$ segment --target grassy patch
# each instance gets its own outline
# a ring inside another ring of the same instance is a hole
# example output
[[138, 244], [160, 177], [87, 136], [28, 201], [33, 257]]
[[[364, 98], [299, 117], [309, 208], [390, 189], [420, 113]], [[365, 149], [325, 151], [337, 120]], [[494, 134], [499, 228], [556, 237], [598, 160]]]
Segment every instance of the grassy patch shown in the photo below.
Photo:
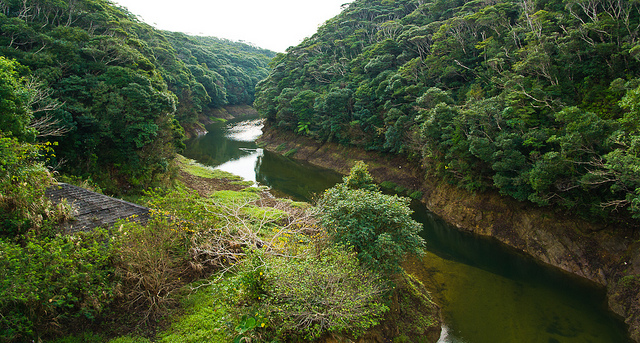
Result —
[[283, 143], [279, 145], [274, 149], [279, 152], [282, 151], [286, 149], [286, 145], [287, 144]]
[[422, 198], [423, 194], [421, 191], [415, 191], [410, 194], [409, 193], [409, 197], [415, 200], [420, 200]]
[[245, 187], [250, 187], [254, 185], [254, 182], [252, 181], [248, 181], [245, 180], [241, 181], [234, 181], [230, 184], [237, 185]]
[[212, 194], [211, 198], [225, 202], [234, 203], [242, 202], [246, 202], [259, 199], [260, 195], [253, 192], [236, 191], [226, 190], [220, 190], [222, 191], [217, 191]]
[[380, 182], [380, 186], [385, 189], [391, 189], [389, 190], [395, 189], [398, 185], [396, 183], [389, 181], [385, 181], [381, 183]]
[[232, 338], [229, 333], [233, 331], [233, 310], [236, 305], [234, 299], [238, 299], [236, 288], [233, 281], [233, 277], [227, 277], [203, 287], [183, 299], [183, 306], [187, 313], [177, 320], [164, 332], [158, 335], [158, 342], [180, 342], [184, 343], [209, 342], [229, 342]]
[[109, 341], [107, 342], [110, 343], [151, 343], [153, 342], [148, 339], [143, 337], [131, 336], [123, 336], [116, 338]]
[[216, 169], [202, 165], [198, 163], [193, 160], [187, 159], [179, 154], [176, 159], [179, 165], [180, 169], [192, 175], [206, 178], [217, 179], [225, 179], [234, 180], [242, 182], [244, 180], [238, 176], [228, 172]]
[[254, 219], [259, 220], [263, 220], [271, 222], [277, 221], [285, 218], [289, 215], [284, 211], [269, 207], [263, 207], [247, 206], [242, 209], [242, 213]]

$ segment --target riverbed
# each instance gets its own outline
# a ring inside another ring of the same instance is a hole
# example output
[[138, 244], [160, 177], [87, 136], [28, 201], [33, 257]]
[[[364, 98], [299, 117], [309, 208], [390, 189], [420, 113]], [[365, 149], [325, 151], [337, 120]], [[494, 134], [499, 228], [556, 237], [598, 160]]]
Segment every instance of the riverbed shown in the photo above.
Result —
[[[410, 259], [405, 264], [405, 269], [423, 281], [442, 308], [445, 326], [439, 342], [492, 343], [541, 343], [584, 342], [603, 343], [630, 342], [623, 322], [607, 310], [605, 292], [603, 288], [538, 262], [492, 239], [462, 232], [444, 222], [418, 203], [414, 203], [415, 219], [424, 225], [423, 236], [427, 242], [427, 255], [420, 260]], [[215, 123], [207, 126], [208, 134], [189, 140], [184, 155], [201, 163], [227, 171], [270, 188], [275, 195], [284, 196], [303, 201], [313, 201], [318, 194], [342, 180], [340, 175], [330, 170], [320, 168], [261, 149], [255, 143], [261, 132], [262, 122], [259, 118]]]

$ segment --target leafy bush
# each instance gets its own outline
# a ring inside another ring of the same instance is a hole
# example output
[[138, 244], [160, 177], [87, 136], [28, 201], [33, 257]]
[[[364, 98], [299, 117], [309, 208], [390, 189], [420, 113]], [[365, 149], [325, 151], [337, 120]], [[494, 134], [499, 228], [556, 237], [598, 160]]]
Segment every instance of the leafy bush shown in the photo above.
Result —
[[62, 330], [65, 325], [76, 318], [85, 318], [90, 319], [102, 312], [111, 301], [116, 283], [111, 263], [111, 259], [115, 251], [113, 241], [109, 239], [106, 231], [98, 230], [92, 233], [41, 239], [28, 239], [24, 246], [0, 240], [0, 318], [0, 341], [23, 340], [43, 337]]
[[[331, 240], [336, 243], [354, 247], [360, 261], [373, 268], [391, 274], [400, 271], [400, 263], [406, 253], [423, 254], [424, 241], [418, 234], [422, 229], [422, 225], [411, 218], [412, 212], [409, 207], [410, 199], [386, 195], [377, 190], [371, 190], [378, 186], [358, 180], [372, 180], [366, 171], [359, 166], [352, 170], [351, 174], [344, 178], [344, 182], [335, 186], [324, 193], [319, 202], [321, 223], [328, 229], [328, 234]], [[361, 188], [352, 189], [348, 185], [354, 185]]]
[[421, 191], [414, 191], [408, 196], [411, 198], [416, 200], [420, 200], [422, 198], [423, 194]]
[[358, 337], [367, 329], [378, 324], [382, 314], [389, 309], [382, 301], [382, 296], [385, 291], [384, 283], [379, 275], [361, 267], [354, 252], [335, 246], [323, 250], [318, 254], [308, 254], [285, 260], [274, 258], [267, 260], [267, 308], [270, 313], [271, 324], [277, 331], [279, 337], [287, 337], [293, 340], [315, 340], [328, 333], [339, 333]]
[[44, 196], [45, 189], [53, 183], [53, 179], [47, 170], [39, 161], [40, 157], [40, 146], [27, 143], [21, 143], [17, 139], [4, 137], [0, 136], [0, 236], [13, 238], [26, 233], [29, 229], [40, 228], [48, 217], [54, 218], [58, 217], [56, 210]]

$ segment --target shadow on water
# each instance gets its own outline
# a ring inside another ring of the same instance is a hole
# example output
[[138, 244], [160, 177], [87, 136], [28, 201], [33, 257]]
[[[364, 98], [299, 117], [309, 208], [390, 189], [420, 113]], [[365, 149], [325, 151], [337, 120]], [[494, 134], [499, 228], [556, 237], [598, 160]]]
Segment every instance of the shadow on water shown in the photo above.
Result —
[[326, 189], [334, 185], [342, 180], [342, 175], [330, 170], [322, 170], [310, 164], [292, 160], [275, 153], [264, 151], [264, 155], [258, 158], [255, 167], [256, 179], [259, 183], [270, 186], [275, 194], [290, 197], [296, 200], [311, 202]]
[[[492, 239], [460, 231], [444, 222], [419, 203], [413, 203], [414, 218], [424, 225], [423, 236], [427, 242], [427, 254], [420, 260], [412, 257], [405, 262], [405, 269], [422, 280], [442, 307], [446, 324], [440, 342], [459, 343], [625, 343], [630, 342], [624, 324], [607, 311], [604, 290], [592, 284], [540, 263]], [[258, 121], [208, 125], [209, 134], [187, 142], [186, 156], [204, 164], [218, 167], [270, 187], [275, 194], [303, 201], [311, 201], [326, 189], [341, 181], [340, 174], [259, 149], [253, 141], [247, 141], [259, 125]], [[244, 135], [243, 130], [251, 132]]]

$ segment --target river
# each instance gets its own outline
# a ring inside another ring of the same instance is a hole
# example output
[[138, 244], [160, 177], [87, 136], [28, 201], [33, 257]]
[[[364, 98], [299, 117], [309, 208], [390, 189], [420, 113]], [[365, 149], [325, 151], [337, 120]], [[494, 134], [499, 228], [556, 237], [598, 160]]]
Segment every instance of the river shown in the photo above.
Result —
[[[492, 239], [460, 231], [444, 222], [418, 203], [413, 203], [414, 218], [424, 225], [422, 235], [427, 242], [427, 254], [421, 260], [413, 259], [406, 261], [405, 268], [424, 282], [442, 309], [445, 325], [439, 343], [625, 343], [630, 342], [623, 322], [607, 310], [604, 288], [540, 263]], [[341, 174], [260, 149], [255, 142], [261, 132], [262, 122], [257, 119], [213, 123], [207, 126], [208, 134], [189, 140], [184, 155], [201, 163], [234, 173], [259, 184], [269, 186], [274, 194], [304, 201], [312, 201], [317, 194], [341, 181]]]

